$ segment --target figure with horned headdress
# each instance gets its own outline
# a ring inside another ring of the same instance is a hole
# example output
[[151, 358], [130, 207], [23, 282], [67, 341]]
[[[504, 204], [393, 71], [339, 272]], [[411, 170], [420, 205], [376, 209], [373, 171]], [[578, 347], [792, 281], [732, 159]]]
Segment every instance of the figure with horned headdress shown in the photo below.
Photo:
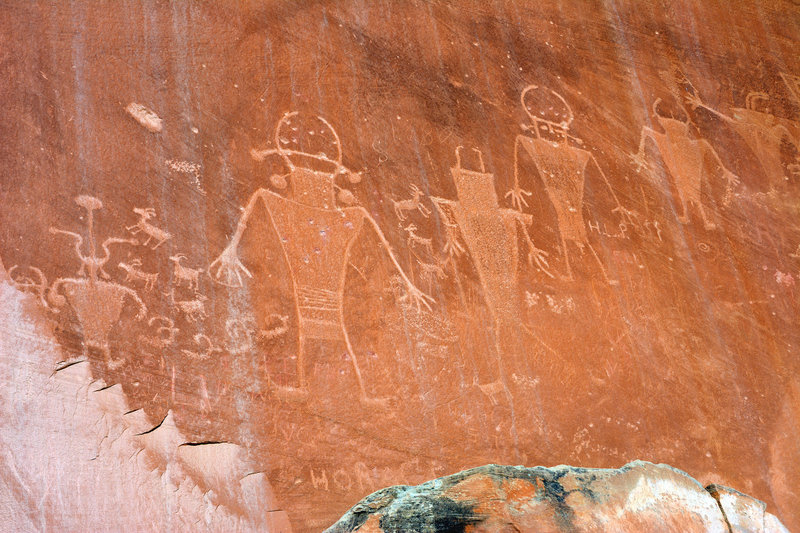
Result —
[[702, 198], [702, 186], [709, 183], [709, 170], [721, 173], [728, 185], [729, 190], [739, 182], [739, 178], [726, 168], [715, 151], [705, 139], [693, 137], [690, 133], [690, 119], [685, 111], [671, 114], [661, 109], [661, 98], [655, 100], [652, 107], [653, 113], [665, 133], [658, 132], [646, 126], [642, 128], [638, 150], [631, 158], [638, 171], [648, 167], [645, 157], [646, 142], [648, 138], [654, 142], [667, 169], [673, 178], [683, 212], [677, 219], [684, 224], [689, 224], [689, 205], [693, 204], [698, 210], [706, 230], [715, 230], [716, 224], [707, 216]]

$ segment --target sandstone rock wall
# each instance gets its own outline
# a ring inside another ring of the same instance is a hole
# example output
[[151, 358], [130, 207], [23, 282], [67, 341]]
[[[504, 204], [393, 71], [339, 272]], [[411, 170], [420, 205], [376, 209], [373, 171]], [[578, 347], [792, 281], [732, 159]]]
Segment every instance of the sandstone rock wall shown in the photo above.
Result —
[[[12, 455], [1, 473], [5, 494], [18, 494], [13, 468], [31, 491], [19, 519], [34, 525], [57, 518], [36, 502], [70, 479], [90, 517], [139, 515], [111, 511], [137, 495], [159, 509], [154, 523], [184, 520], [159, 503], [185, 497], [201, 523], [251, 527], [253, 497], [264, 511], [284, 511], [294, 531], [320, 531], [365, 495], [390, 485], [412, 485], [484, 464], [571, 464], [614, 469], [634, 459], [675, 465], [705, 485], [733, 486], [765, 503], [789, 528], [800, 529], [800, 375], [797, 280], [800, 266], [800, 23], [800, 9], [794, 1], [606, 1], [298, 2], [271, 0], [246, 3], [6, 1], [0, 23], [0, 252], [10, 285], [31, 303], [0, 305], [5, 334], [37, 339], [36, 349], [6, 343], [0, 393], [30, 416], [3, 419]], [[86, 467], [127, 471], [112, 503], [81, 490], [83, 466], [64, 472], [48, 468], [59, 456], [56, 435], [80, 449], [110, 448]], [[153, 474], [122, 458], [147, 440], [124, 424], [129, 410], [149, 429], [168, 422]], [[81, 417], [50, 414], [74, 388]], [[115, 400], [112, 414], [91, 400], [102, 383]], [[157, 488], [158, 480], [186, 488], [173, 497]], [[126, 478], [146, 479], [147, 489], [136, 495]], [[121, 436], [112, 447], [97, 419]]]

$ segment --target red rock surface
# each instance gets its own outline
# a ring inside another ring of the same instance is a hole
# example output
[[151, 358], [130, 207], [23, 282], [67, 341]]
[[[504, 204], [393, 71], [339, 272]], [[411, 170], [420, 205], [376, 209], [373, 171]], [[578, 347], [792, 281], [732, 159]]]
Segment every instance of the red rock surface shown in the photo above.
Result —
[[491, 532], [551, 532], [650, 531], [780, 533], [788, 531], [774, 516], [766, 512], [764, 503], [724, 486], [714, 485], [705, 488], [685, 473], [668, 466], [636, 461], [617, 469], [590, 469], [560, 466], [549, 469], [488, 465], [431, 481], [415, 487], [401, 486], [386, 488], [363, 499], [324, 533], [438, 532], [447, 531], [468, 533]]
[[[116, 409], [133, 410], [150, 429], [167, 419], [173, 426], [157, 463], [202, 496], [224, 508], [250, 509], [236, 484], [250, 472], [263, 473], [264, 511], [284, 511], [294, 531], [320, 531], [365, 495], [392, 484], [413, 484], [488, 463], [617, 467], [634, 459], [671, 464], [707, 484], [735, 487], [763, 502], [791, 529], [800, 529], [800, 373], [797, 281], [800, 264], [800, 49], [800, 9], [795, 2], [520, 1], [488, 2], [167, 2], [115, 3], [15, 1], [5, 3], [0, 25], [0, 257], [16, 290], [0, 307], [4, 336], [34, 340], [34, 353], [15, 343], [4, 343], [1, 392], [8, 401], [43, 390], [28, 412], [3, 421], [11, 452], [0, 478], [13, 486], [16, 468], [25, 483], [93, 483], [68, 469], [56, 477], [57, 434], [82, 448], [96, 439], [97, 408], [90, 402], [75, 416], [59, 412], [58, 361], [85, 361], [77, 383], [113, 386]], [[180, 448], [182, 443], [221, 443], [213, 455], [235, 462], [229, 473], [208, 466], [207, 448]], [[153, 505], [167, 497], [152, 488], [113, 492], [117, 506], [141, 495]], [[86, 492], [75, 491], [98, 520], [116, 513]], [[122, 460], [113, 449], [100, 457], [103, 472]], [[132, 434], [119, 444], [143, 450]], [[27, 307], [15, 304], [19, 291], [29, 294]]]

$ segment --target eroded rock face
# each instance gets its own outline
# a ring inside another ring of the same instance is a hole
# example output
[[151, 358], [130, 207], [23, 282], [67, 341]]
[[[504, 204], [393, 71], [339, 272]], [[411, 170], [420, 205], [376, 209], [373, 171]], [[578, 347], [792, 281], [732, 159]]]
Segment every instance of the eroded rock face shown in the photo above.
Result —
[[155, 426], [147, 421], [142, 411], [131, 409], [119, 383], [111, 386], [91, 377], [87, 360], [63, 361], [52, 333], [37, 323], [40, 316], [33, 299], [0, 280], [0, 378], [5, 385], [0, 391], [0, 477], [0, 517], [6, 529], [17, 531], [291, 531], [285, 513], [278, 508], [269, 482], [244, 459], [243, 452], [238, 445], [223, 443], [189, 443], [175, 426], [171, 412]]
[[[386, 485], [411, 485], [484, 464], [572, 464], [612, 468], [638, 458], [682, 467], [702, 483], [736, 487], [766, 503], [791, 528], [800, 530], [800, 6], [793, 0], [251, 0], [117, 2], [6, 0], [0, 17], [0, 257], [15, 290], [26, 293], [30, 306], [0, 305], [0, 319], [12, 338], [35, 339], [38, 352], [26, 344], [6, 343], [0, 393], [13, 415], [2, 423], [32, 504], [67, 482], [99, 490], [61, 491], [103, 524], [103, 515], [134, 518], [129, 496], [150, 502], [136, 512], [166, 525], [177, 507], [247, 525], [264, 518], [252, 509], [284, 511], [295, 532], [320, 532], [356, 501]], [[90, 502], [115, 469], [148, 481], [140, 495], [123, 479], [114, 501]], [[173, 507], [158, 472], [188, 503]], [[34, 519], [63, 520], [60, 506]], [[76, 453], [62, 454], [51, 444], [63, 441]], [[146, 471], [127, 461], [135, 449]], [[15, 484], [11, 466], [0, 481]]]
[[395, 533], [411, 531], [423, 533], [448, 532], [480, 533], [503, 532], [551, 532], [652, 531], [781, 533], [787, 531], [775, 517], [765, 511], [765, 504], [727, 487], [713, 485], [706, 488], [685, 473], [668, 466], [636, 461], [617, 469], [592, 469], [561, 466], [551, 468], [489, 465], [434, 480], [415, 487], [401, 486], [386, 488], [363, 499], [325, 533]]

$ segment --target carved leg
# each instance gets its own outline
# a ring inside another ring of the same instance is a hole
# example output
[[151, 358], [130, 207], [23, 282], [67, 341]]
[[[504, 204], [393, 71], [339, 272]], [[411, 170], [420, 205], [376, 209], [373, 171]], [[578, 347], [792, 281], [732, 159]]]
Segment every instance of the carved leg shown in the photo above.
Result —
[[709, 221], [706, 216], [705, 210], [703, 206], [702, 201], [698, 198], [697, 203], [698, 209], [701, 215], [702, 220], [704, 225], [704, 228], [709, 231], [716, 229], [716, 225], [713, 221]]
[[569, 254], [566, 240], [562, 234], [561, 236], [561, 244], [563, 252], [566, 268], [566, 278], [564, 278], [568, 281], [572, 281], [574, 280], [572, 272], [569, 258]]
[[679, 190], [678, 193], [682, 209], [682, 215], [678, 215], [678, 221], [682, 224], [689, 224], [689, 216], [688, 203], [684, 197], [683, 193]]
[[586, 244], [592, 253], [600, 268], [604, 278], [606, 282], [613, 286], [619, 285], [619, 281], [615, 279], [610, 279], [607, 274], [607, 272], [603, 264], [595, 250], [592, 245], [588, 241], [584, 244]]
[[305, 341], [303, 331], [300, 330], [298, 339], [297, 372], [297, 376], [298, 387], [287, 386], [276, 384], [268, 377], [271, 390], [274, 396], [283, 401], [297, 403], [304, 403], [308, 400], [309, 394], [306, 381], [305, 372]]
[[346, 345], [348, 354], [353, 365], [359, 389], [360, 395], [359, 399], [362, 406], [366, 408], [387, 409], [390, 407], [390, 398], [371, 398], [367, 395], [361, 372], [344, 323], [343, 317], [341, 317], [340, 322]]

